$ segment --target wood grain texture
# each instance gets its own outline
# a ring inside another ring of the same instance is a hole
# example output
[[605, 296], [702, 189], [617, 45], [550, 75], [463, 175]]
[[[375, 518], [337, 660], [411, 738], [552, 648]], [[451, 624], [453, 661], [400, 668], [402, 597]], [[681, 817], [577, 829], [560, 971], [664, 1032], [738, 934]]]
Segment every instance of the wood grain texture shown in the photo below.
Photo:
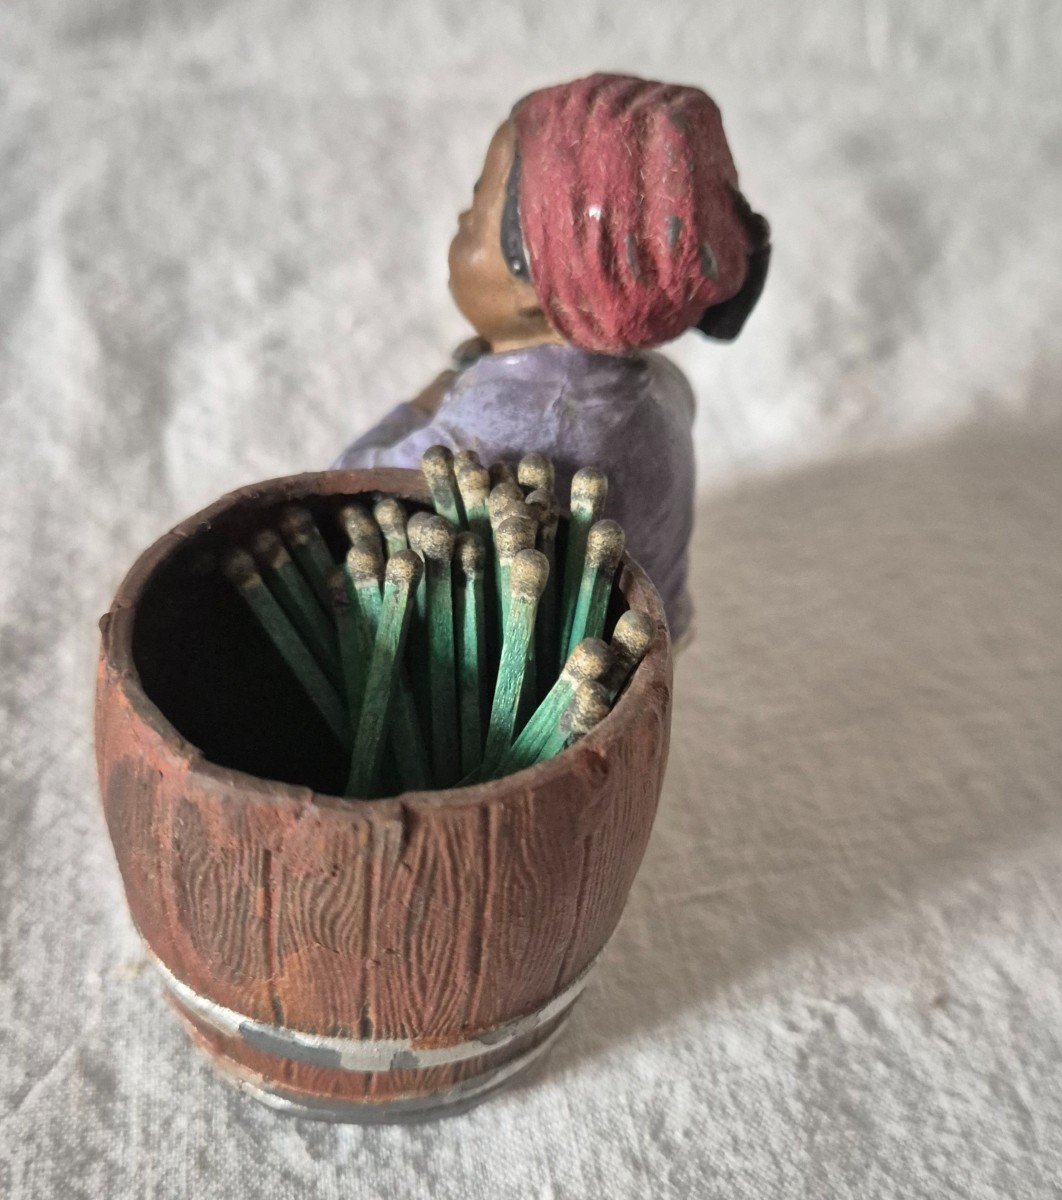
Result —
[[[255, 1020], [328, 1036], [408, 1038], [425, 1047], [451, 1044], [537, 1009], [568, 984], [602, 948], [617, 923], [649, 836], [666, 764], [671, 700], [670, 649], [658, 597], [638, 567], [627, 561], [618, 582], [626, 601], [658, 622], [660, 634], [611, 714], [587, 738], [557, 758], [504, 779], [475, 787], [353, 802], [216, 764], [181, 734], [146, 689], [140, 668], [151, 660], [153, 623], [178, 631], [183, 613], [142, 616], [158, 606], [156, 579], [168, 571], [167, 594], [187, 575], [192, 590], [201, 556], [220, 553], [284, 504], [298, 499], [330, 509], [355, 496], [388, 493], [426, 504], [430, 496], [418, 473], [386, 470], [298, 476], [235, 492], [159, 541], [135, 564], [103, 621], [97, 692], [97, 757], [104, 808], [134, 923], [155, 955], [194, 991]], [[200, 1030], [214, 1052], [312, 1093], [335, 1095], [336, 1082], [272, 1058]], [[428, 1090], [475, 1072], [465, 1063], [396, 1079], [343, 1082], [344, 1094]], [[195, 725], [195, 705], [181, 719]], [[165, 679], [165, 661], [153, 676]]]

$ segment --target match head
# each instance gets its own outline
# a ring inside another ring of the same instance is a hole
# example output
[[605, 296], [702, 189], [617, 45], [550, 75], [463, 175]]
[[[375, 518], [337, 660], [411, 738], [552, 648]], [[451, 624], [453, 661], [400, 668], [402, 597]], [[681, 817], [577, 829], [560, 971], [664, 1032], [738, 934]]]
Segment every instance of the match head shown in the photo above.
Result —
[[498, 556], [502, 562], [510, 561], [522, 551], [534, 548], [536, 533], [535, 521], [523, 515], [506, 516], [495, 528], [495, 543]]
[[238, 587], [243, 587], [257, 584], [261, 582], [256, 562], [251, 554], [241, 548], [233, 551], [225, 557], [222, 563], [222, 570], [228, 580]]
[[570, 704], [564, 716], [563, 722], [567, 727], [569, 733], [576, 738], [584, 736], [592, 730], [610, 711], [609, 695], [603, 685], [597, 682], [585, 681], [575, 685]]
[[457, 471], [457, 476], [459, 489], [468, 506], [486, 504], [491, 490], [489, 474], [485, 467], [477, 463], [463, 464]]
[[492, 485], [489, 495], [492, 503], [498, 503], [502, 497], [515, 502], [522, 502], [524, 498], [524, 492], [514, 480], [503, 480]]
[[547, 528], [551, 526], [556, 527], [558, 516], [557, 504], [552, 490], [548, 488], [539, 488], [530, 492], [526, 498], [525, 504], [540, 525]]
[[535, 549], [524, 549], [517, 553], [513, 559], [510, 570], [510, 595], [537, 599], [542, 594], [549, 576], [549, 563], [545, 555]]
[[463, 449], [454, 454], [453, 459], [453, 465], [455, 474], [459, 474], [470, 466], [474, 466], [478, 467], [481, 465], [479, 456], [477, 451], [473, 449]]
[[564, 673], [574, 682], [602, 680], [613, 665], [615, 656], [612, 650], [603, 640], [595, 638], [586, 638], [575, 646], [569, 656], [564, 668]]
[[421, 458], [421, 469], [429, 484], [448, 478], [453, 470], [454, 458], [452, 452], [446, 447], [442, 445], [437, 445], [427, 448]]
[[517, 473], [518, 482], [522, 487], [533, 491], [541, 489], [552, 489], [555, 481], [555, 476], [553, 464], [545, 455], [535, 452], [530, 452], [522, 457], [518, 464]]
[[314, 520], [309, 510], [301, 505], [290, 505], [284, 509], [280, 515], [278, 524], [283, 535], [287, 538], [298, 541], [304, 540], [314, 528]]
[[286, 548], [277, 533], [271, 529], [263, 529], [256, 534], [252, 542], [252, 549], [255, 556], [263, 565], [273, 569], [279, 568], [290, 561], [290, 557]]
[[496, 486], [500, 483], [505, 482], [517, 485], [518, 481], [516, 472], [510, 463], [505, 461], [497, 461], [489, 467], [489, 475], [492, 487]]
[[379, 530], [369, 511], [361, 503], [349, 503], [341, 508], [337, 515], [339, 526], [347, 535], [351, 543], [367, 539], [378, 537]]
[[455, 540], [453, 560], [461, 572], [467, 577], [471, 579], [482, 575], [486, 565], [486, 549], [480, 536], [468, 531], [459, 534]]
[[625, 612], [618, 620], [612, 638], [612, 644], [618, 654], [631, 663], [640, 662], [647, 652], [654, 639], [656, 630], [653, 621], [644, 613], [632, 609]]
[[401, 502], [392, 497], [385, 497], [377, 502], [373, 511], [373, 515], [378, 526], [387, 536], [403, 536], [406, 532], [406, 512]]
[[427, 522], [431, 520], [434, 514], [422, 510], [418, 510], [409, 516], [407, 523], [407, 538], [411, 549], [418, 552], [422, 552], [422, 541]]
[[383, 572], [383, 557], [378, 545], [375, 541], [359, 540], [352, 545], [346, 556], [347, 570], [358, 587], [369, 583], [378, 586]]
[[419, 581], [424, 568], [421, 558], [411, 550], [404, 550], [396, 553], [388, 560], [385, 575], [385, 584], [405, 588], [414, 588]]
[[327, 572], [325, 581], [329, 599], [334, 610], [339, 610], [349, 606], [350, 600], [346, 587], [344, 572], [339, 566]]
[[429, 514], [419, 529], [419, 550], [425, 559], [450, 562], [452, 558], [456, 534], [452, 524], [442, 516]]
[[625, 539], [622, 527], [615, 521], [607, 519], [593, 523], [587, 536], [586, 559], [588, 564], [605, 571], [614, 571], [618, 565], [624, 549]]
[[600, 509], [607, 495], [608, 485], [607, 476], [596, 467], [589, 466], [582, 468], [573, 475], [571, 490], [571, 505], [573, 510], [577, 508], [589, 508]]

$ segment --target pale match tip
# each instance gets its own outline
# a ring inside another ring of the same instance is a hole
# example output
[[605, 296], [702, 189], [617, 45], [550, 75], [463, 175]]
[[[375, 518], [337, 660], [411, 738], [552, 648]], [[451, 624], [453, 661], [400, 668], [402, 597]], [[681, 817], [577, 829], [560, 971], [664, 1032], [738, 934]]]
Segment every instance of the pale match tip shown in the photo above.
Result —
[[578, 502], [589, 503], [602, 500], [607, 493], [608, 483], [607, 477], [602, 471], [595, 467], [583, 467], [575, 473], [572, 480], [571, 497], [573, 505]]
[[477, 463], [463, 464], [457, 471], [457, 476], [459, 487], [462, 493], [473, 498], [473, 503], [482, 503], [488, 499], [491, 488], [489, 474], [486, 469]]
[[408, 517], [406, 530], [410, 548], [416, 551], [420, 551], [423, 532], [427, 523], [434, 514], [422, 510], [418, 510]]
[[486, 565], [486, 549], [482, 540], [478, 535], [469, 531], [464, 531], [457, 536], [454, 546], [454, 560], [465, 575], [471, 577], [481, 574], [484, 570]]
[[571, 703], [567, 713], [569, 731], [579, 738], [590, 732], [608, 713], [610, 709], [609, 694], [601, 683], [590, 681], [583, 681], [576, 685], [573, 691]]
[[406, 521], [406, 512], [400, 501], [393, 497], [382, 497], [374, 506], [373, 515], [379, 525], [383, 528], [393, 529], [399, 527], [404, 528]]
[[418, 548], [425, 557], [435, 560], [450, 561], [452, 557], [456, 535], [453, 526], [442, 516], [429, 514], [420, 527]]
[[597, 638], [586, 638], [575, 646], [569, 656], [564, 669], [570, 678], [577, 681], [602, 679], [614, 662], [613, 650], [602, 640]]
[[513, 559], [510, 570], [510, 589], [512, 594], [534, 597], [540, 596], [545, 587], [549, 574], [549, 563], [545, 555], [535, 549], [525, 549], [518, 552]]
[[613, 635], [613, 643], [624, 656], [636, 662], [641, 660], [647, 652], [655, 636], [655, 624], [645, 613], [631, 609], [621, 615], [617, 622]]
[[361, 538], [377, 536], [379, 531], [371, 514], [361, 503], [349, 503], [341, 508], [338, 513], [338, 518], [340, 526], [346, 533], [352, 542]]
[[255, 582], [260, 578], [256, 562], [252, 555], [243, 549], [236, 549], [225, 557], [222, 564], [222, 569], [227, 578], [237, 586], [243, 586]]
[[284, 534], [295, 537], [307, 535], [315, 525], [312, 515], [308, 509], [301, 505], [290, 505], [283, 510], [280, 516], [279, 525]]
[[382, 555], [377, 544], [367, 540], [360, 540], [353, 543], [346, 556], [347, 567], [352, 577], [360, 581], [371, 580], [378, 583], [381, 574], [382, 564]]
[[454, 458], [452, 452], [445, 446], [440, 444], [429, 447], [421, 456], [421, 469], [428, 480], [449, 474], [453, 467]]
[[385, 573], [385, 582], [394, 585], [413, 587], [417, 584], [423, 571], [423, 563], [419, 556], [411, 550], [404, 550], [396, 553], [388, 560]]
[[536, 528], [533, 520], [523, 515], [511, 515], [504, 518], [497, 526], [495, 533], [495, 545], [500, 559], [510, 559], [522, 551], [531, 549], [534, 545]]
[[613, 569], [617, 566], [624, 550], [625, 536], [622, 527], [613, 520], [606, 519], [594, 523], [591, 527], [587, 539], [586, 554], [587, 562], [597, 567]]
[[290, 559], [288, 553], [278, 534], [273, 530], [268, 528], [259, 531], [252, 540], [252, 549], [255, 556], [266, 565], [272, 568], [278, 567]]
[[341, 567], [335, 567], [327, 572], [325, 579], [326, 586], [330, 600], [334, 608], [346, 607], [349, 603], [349, 596], [347, 592], [344, 573]]
[[553, 487], [555, 476], [552, 462], [543, 454], [536, 452], [529, 452], [520, 459], [517, 469], [517, 476], [518, 482], [521, 486], [534, 490]]

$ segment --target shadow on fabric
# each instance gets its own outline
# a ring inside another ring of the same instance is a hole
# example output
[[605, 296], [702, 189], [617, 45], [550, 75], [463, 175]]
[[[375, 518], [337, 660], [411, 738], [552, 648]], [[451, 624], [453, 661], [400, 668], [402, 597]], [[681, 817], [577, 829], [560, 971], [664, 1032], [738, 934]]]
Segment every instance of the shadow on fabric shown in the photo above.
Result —
[[[990, 889], [992, 868], [1062, 830], [1055, 793], [1062, 770], [1062, 643], [1058, 637], [1062, 582], [1062, 426], [1023, 431], [1002, 427], [967, 429], [939, 441], [753, 481], [700, 500], [693, 555], [696, 637], [677, 663], [675, 717], [668, 775], [653, 838], [626, 912], [549, 1071], [562, 1073], [590, 1055], [624, 1053], [689, 1021], [710, 1025], [715, 1006], [738, 1007], [826, 986], [831, 956], [864, 981], [874, 976], [876, 945], [917, 934], [953, 894], [975, 884]], [[942, 983], [921, 979], [928, 996]]]

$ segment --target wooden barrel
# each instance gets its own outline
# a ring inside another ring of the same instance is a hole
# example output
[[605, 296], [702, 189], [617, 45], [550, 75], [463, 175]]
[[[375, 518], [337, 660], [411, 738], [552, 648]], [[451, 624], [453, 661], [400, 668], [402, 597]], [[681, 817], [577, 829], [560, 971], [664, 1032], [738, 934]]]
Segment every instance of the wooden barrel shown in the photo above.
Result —
[[130, 571], [102, 623], [96, 718], [97, 760], [104, 808], [131, 913], [189, 1033], [225, 1072], [276, 1109], [336, 1120], [367, 1122], [417, 1119], [468, 1108], [543, 1054], [559, 1031], [618, 920], [650, 834], [667, 758], [671, 688], [670, 648], [658, 595], [636, 564], [625, 561], [618, 586], [625, 603], [653, 617], [660, 633], [614, 709], [592, 734], [549, 762], [489, 784], [364, 802], [338, 799], [345, 770], [341, 755], [217, 570], [218, 557], [296, 500], [307, 504], [331, 537], [335, 511], [352, 497], [386, 493], [427, 508], [428, 494], [418, 472], [382, 470], [307, 474], [241, 489], [180, 525], [145, 552]]

